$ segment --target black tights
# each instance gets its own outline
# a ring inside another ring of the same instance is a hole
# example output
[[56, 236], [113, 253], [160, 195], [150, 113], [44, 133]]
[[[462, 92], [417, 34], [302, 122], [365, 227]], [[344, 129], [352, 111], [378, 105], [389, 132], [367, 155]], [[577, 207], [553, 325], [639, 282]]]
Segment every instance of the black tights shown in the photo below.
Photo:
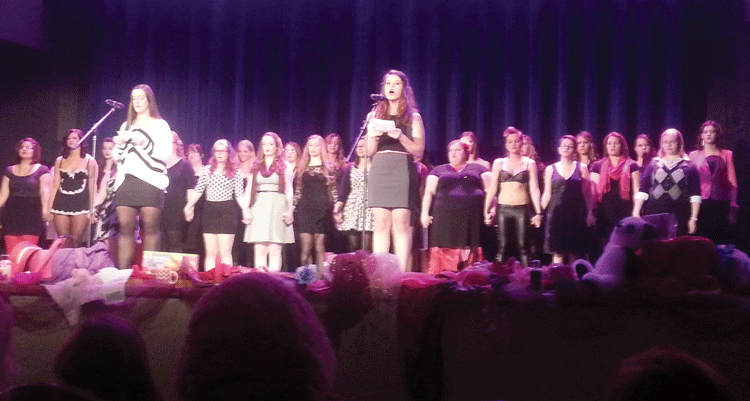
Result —
[[[362, 249], [362, 231], [348, 231], [347, 235], [349, 246], [349, 252], [353, 252]], [[372, 231], [365, 231], [364, 235], [365, 241], [365, 250], [372, 252]]]
[[183, 232], [179, 230], [171, 230], [169, 231], [162, 231], [161, 234], [163, 241], [161, 249], [165, 252], [171, 252], [182, 253], [184, 250], [184, 245], [182, 240]]
[[503, 261], [504, 255], [508, 241], [508, 236], [507, 223], [512, 222], [515, 226], [516, 236], [519, 253], [519, 259], [524, 266], [528, 266], [528, 262], [526, 246], [526, 230], [529, 219], [527, 205], [504, 205], [500, 204], [497, 209], [498, 231], [498, 242], [499, 244], [497, 258], [498, 261]]
[[299, 233], [300, 245], [300, 253], [301, 265], [304, 266], [309, 265], [313, 263], [313, 244], [314, 246], [315, 257], [314, 259], [315, 263], [318, 267], [318, 271], [320, 272], [324, 264], [325, 252], [325, 234], [319, 233], [312, 234], [308, 233]]
[[140, 209], [127, 206], [117, 206], [116, 211], [120, 228], [118, 243], [119, 248], [117, 266], [120, 270], [130, 268], [133, 262], [135, 251], [135, 239], [134, 235], [137, 222], [136, 216], [140, 216], [141, 220], [141, 235], [144, 251], [158, 251], [160, 244], [160, 227], [161, 209], [154, 207], [141, 207]]

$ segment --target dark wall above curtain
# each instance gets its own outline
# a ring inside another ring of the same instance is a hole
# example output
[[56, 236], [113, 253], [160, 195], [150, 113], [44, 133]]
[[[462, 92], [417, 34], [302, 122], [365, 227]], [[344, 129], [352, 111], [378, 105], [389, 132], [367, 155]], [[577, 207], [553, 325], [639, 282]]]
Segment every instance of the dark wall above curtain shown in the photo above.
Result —
[[[644, 132], [655, 138], [666, 126], [679, 128], [690, 144], [709, 110], [720, 118], [732, 107], [730, 127], [747, 128], [747, 95], [733, 96], [734, 104], [725, 94], [746, 93], [720, 77], [747, 75], [747, 47], [748, 31], [743, 0], [477, 0], [455, 1], [416, 0], [300, 1], [83, 0], [79, 1], [46, 0], [47, 35], [52, 47], [51, 57], [75, 84], [71, 91], [79, 96], [76, 124], [86, 129], [107, 110], [103, 100], [110, 97], [127, 103], [130, 87], [143, 82], [153, 86], [162, 114], [185, 141], [209, 145], [222, 136], [234, 142], [247, 138], [256, 143], [264, 131], [276, 131], [286, 140], [303, 141], [308, 135], [340, 132], [350, 144], [363, 120], [382, 73], [393, 67], [409, 75], [426, 125], [427, 147], [434, 163], [444, 162], [444, 145], [464, 130], [474, 130], [480, 138], [483, 158], [491, 159], [501, 154], [501, 131], [510, 124], [535, 138], [545, 159], [552, 159], [557, 137], [585, 129], [601, 140], [609, 131], [619, 131], [631, 139]], [[101, 136], [111, 136], [124, 118], [122, 111], [102, 127]], [[747, 79], [737, 84], [747, 89]]]

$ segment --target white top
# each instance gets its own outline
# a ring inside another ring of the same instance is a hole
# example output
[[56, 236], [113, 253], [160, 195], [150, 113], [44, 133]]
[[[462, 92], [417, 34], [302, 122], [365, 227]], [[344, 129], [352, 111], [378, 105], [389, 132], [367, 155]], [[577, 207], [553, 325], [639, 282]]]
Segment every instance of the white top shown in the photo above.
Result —
[[158, 119], [153, 121], [148, 128], [150, 132], [146, 132], [144, 128], [133, 128], [125, 133], [119, 135], [130, 134], [128, 139], [121, 145], [115, 145], [113, 155], [118, 164], [118, 173], [115, 179], [114, 186], [115, 191], [125, 179], [125, 175], [129, 174], [146, 182], [161, 190], [166, 190], [169, 182], [166, 165], [164, 161], [173, 153], [171, 129], [165, 120]]

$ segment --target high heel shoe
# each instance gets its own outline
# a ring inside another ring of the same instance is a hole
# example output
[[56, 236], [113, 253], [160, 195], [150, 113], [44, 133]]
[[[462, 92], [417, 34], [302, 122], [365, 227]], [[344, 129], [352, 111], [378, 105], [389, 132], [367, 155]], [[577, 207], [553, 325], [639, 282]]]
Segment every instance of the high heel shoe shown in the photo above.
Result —
[[180, 262], [179, 271], [183, 276], [188, 278], [192, 284], [196, 287], [208, 287], [212, 285], [212, 284], [201, 279], [198, 271], [196, 271], [193, 267], [189, 265], [189, 261], [187, 261], [187, 258], [183, 258], [181, 264]]

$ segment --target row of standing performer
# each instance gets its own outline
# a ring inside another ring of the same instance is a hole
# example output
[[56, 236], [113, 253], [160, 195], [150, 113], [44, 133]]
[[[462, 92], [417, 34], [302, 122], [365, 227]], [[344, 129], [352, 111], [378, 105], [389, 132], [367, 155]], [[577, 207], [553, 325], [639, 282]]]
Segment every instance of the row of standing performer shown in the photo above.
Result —
[[725, 230], [737, 210], [737, 184], [731, 151], [724, 149], [721, 125], [712, 120], [702, 124], [695, 149], [688, 157], [681, 132], [669, 128], [660, 137], [658, 157], [648, 135], [637, 136], [635, 146], [636, 160], [631, 159], [625, 136], [613, 131], [602, 140], [606, 156], [597, 161], [593, 136], [584, 130], [576, 136], [564, 135], [558, 142], [559, 161], [545, 167], [536, 156], [531, 138], [511, 126], [503, 132], [507, 155], [490, 163], [479, 158], [475, 134], [466, 131], [448, 146], [448, 163], [429, 170], [419, 161], [424, 151], [424, 128], [407, 76], [393, 69], [383, 76], [380, 89], [385, 98], [374, 107], [366, 135], [357, 144], [353, 164], [344, 161], [341, 137], [335, 134], [309, 137], [303, 149], [293, 142], [283, 145], [280, 137], [271, 131], [263, 135], [257, 150], [249, 140], [240, 141], [235, 149], [225, 138], [214, 142], [207, 166], [200, 145], [190, 144], [185, 153], [183, 143], [160, 116], [152, 89], [144, 84], [132, 89], [127, 118], [115, 137], [104, 139], [99, 161], [87, 154], [85, 145], [75, 148], [83, 132], [70, 129], [63, 141], [62, 151], [51, 170], [40, 164], [41, 150], [34, 138], [23, 138], [16, 147], [17, 163], [6, 168], [0, 189], [3, 230], [7, 251], [24, 239], [37, 244], [43, 223], [53, 221], [58, 234], [83, 240], [89, 221], [92, 194], [96, 221], [95, 239], [109, 242], [119, 269], [132, 265], [138, 228], [144, 250], [197, 251], [202, 238], [206, 271], [212, 269], [217, 259], [231, 265], [244, 243], [252, 244], [254, 265], [280, 271], [284, 244], [298, 244], [301, 264], [323, 264], [327, 236], [337, 230], [347, 234], [349, 249], [357, 249], [362, 231], [374, 252], [394, 251], [405, 270], [412, 264], [414, 227], [429, 228], [429, 272], [453, 270], [483, 258], [482, 245], [488, 226], [497, 226], [497, 260], [505, 260], [512, 237], [522, 263], [528, 264], [528, 255], [552, 254], [552, 262], [583, 256], [604, 245], [613, 227], [623, 216], [671, 212], [678, 220], [678, 234], [699, 233], [719, 243], [730, 242]]

